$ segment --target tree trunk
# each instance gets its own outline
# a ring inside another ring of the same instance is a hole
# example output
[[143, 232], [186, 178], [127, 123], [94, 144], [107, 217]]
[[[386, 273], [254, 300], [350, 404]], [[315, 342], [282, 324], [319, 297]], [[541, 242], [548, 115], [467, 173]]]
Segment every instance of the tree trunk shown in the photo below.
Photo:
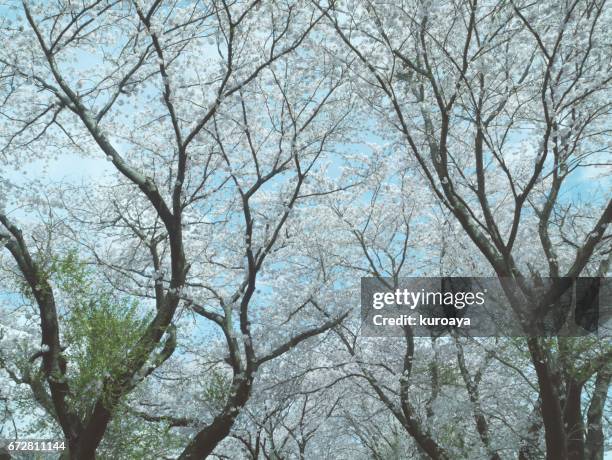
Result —
[[546, 455], [546, 460], [568, 460], [567, 439], [558, 388], [556, 382], [556, 377], [551, 369], [548, 354], [540, 342], [538, 338], [529, 338], [527, 341], [532, 361], [536, 371], [540, 396], [542, 402], [541, 409], [545, 433]]
[[603, 460], [604, 448], [604, 438], [602, 424], [603, 411], [612, 375], [612, 372], [608, 369], [604, 369], [597, 374], [594, 391], [587, 413], [587, 431], [585, 447], [585, 460]]
[[534, 407], [530, 415], [531, 423], [524, 438], [519, 451], [518, 460], [534, 460], [539, 457], [538, 448], [539, 433], [542, 427], [541, 406], [541, 401], [538, 401]]
[[564, 413], [565, 425], [567, 433], [567, 447], [569, 460], [584, 460], [584, 428], [582, 419], [581, 400], [583, 383], [577, 381], [571, 377], [567, 377], [566, 395]]
[[212, 423], [198, 433], [190, 442], [178, 458], [178, 460], [201, 460], [207, 458], [224, 438], [228, 436], [241, 408], [245, 405], [250, 396], [252, 382], [252, 378], [248, 378], [239, 382], [233, 395], [231, 395], [226, 404], [222, 413], [215, 417]]

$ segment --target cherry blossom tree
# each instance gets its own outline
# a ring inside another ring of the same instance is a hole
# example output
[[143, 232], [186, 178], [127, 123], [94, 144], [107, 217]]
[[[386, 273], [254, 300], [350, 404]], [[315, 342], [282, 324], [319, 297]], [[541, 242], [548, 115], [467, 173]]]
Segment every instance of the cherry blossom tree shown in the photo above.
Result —
[[[612, 352], [606, 330], [588, 337], [417, 337], [409, 326], [402, 337], [368, 337], [359, 320], [360, 277], [375, 277], [392, 289], [405, 277], [497, 276], [515, 313], [544, 322], [570, 278], [608, 276], [612, 250], [609, 151], [609, 50], [605, 40], [612, 13], [604, 0], [566, 0], [559, 2], [449, 0], [435, 1], [212, 0], [191, 2], [150, 0], [28, 1], [7, 0], [0, 3], [0, 277], [0, 437], [52, 437], [66, 439], [64, 458], [435, 459], [603, 459], [610, 425], [607, 414]], [[75, 172], [87, 162], [98, 171], [76, 181]], [[67, 179], [55, 180], [48, 171], [65, 167]]]
[[[575, 194], [565, 193], [574, 177], [593, 171], [593, 165], [606, 166], [606, 139], [609, 122], [609, 63], [602, 38], [611, 14], [605, 2], [564, 2], [560, 4], [517, 2], [467, 2], [346, 2], [316, 3], [349, 55], [361, 63], [354, 69], [363, 83], [363, 98], [380, 117], [377, 133], [384, 138], [390, 127], [397, 135], [390, 140], [401, 144], [427, 181], [431, 191], [448, 210], [500, 279], [512, 306], [517, 312], [534, 308], [542, 312], [564, 287], [559, 279], [544, 293], [537, 292], [527, 281], [528, 276], [574, 277], [590, 273], [606, 274], [610, 252], [609, 222], [612, 218], [612, 203], [605, 192], [594, 200], [592, 214], [573, 211], [581, 207]], [[584, 383], [597, 374], [609, 374], [609, 349], [587, 366], [573, 364], [582, 360], [576, 350], [585, 349], [562, 337], [553, 341], [530, 337], [527, 342], [533, 366], [537, 374], [547, 458], [583, 458], [586, 444], [602, 446], [583, 429], [582, 395]], [[429, 455], [440, 456], [434, 447]]]
[[[18, 224], [12, 208], [6, 206], [1, 215], [3, 245], [9, 251], [39, 310], [41, 347], [28, 361], [42, 363], [36, 378], [10, 371], [16, 382], [29, 384], [35, 397], [61, 429], [69, 447], [69, 458], [93, 458], [118, 407], [137, 386], [170, 359], [177, 349], [181, 316], [193, 313], [221, 331], [227, 355], [218, 357], [216, 369], [228, 382], [222, 406], [191, 435], [179, 458], [205, 458], [226, 435], [249, 398], [257, 369], [301, 343], [337, 325], [344, 316], [333, 312], [313, 323], [301, 314], [307, 300], [292, 295], [288, 285], [275, 313], [295, 326], [291, 335], [257, 344], [269, 331], [265, 315], [265, 293], [258, 295], [257, 284], [265, 265], [283, 266], [292, 281], [291, 260], [283, 250], [292, 213], [302, 207], [317, 179], [317, 164], [341, 138], [343, 124], [351, 104], [343, 87], [343, 69], [337, 66], [308, 66], [315, 43], [308, 35], [323, 16], [315, 9], [303, 9], [298, 2], [267, 5], [251, 2], [195, 4], [94, 1], [86, 4], [11, 3], [3, 34], [10, 44], [0, 56], [5, 95], [3, 160], [7, 163], [47, 157], [66, 148], [87, 155], [105, 155], [119, 175], [113, 185], [83, 192], [81, 203], [74, 191], [58, 193], [52, 216], [66, 220], [59, 238], [82, 237], [77, 248], [88, 261], [106, 270], [108, 283], [116, 290], [143, 299], [147, 321], [119, 364], [103, 373], [90, 401], [73, 401], [70, 376], [71, 353], [65, 350], [66, 333], [58, 286], [49, 267], [54, 244], [35, 249], [25, 229], [32, 225]], [[302, 43], [299, 61], [290, 57]]]

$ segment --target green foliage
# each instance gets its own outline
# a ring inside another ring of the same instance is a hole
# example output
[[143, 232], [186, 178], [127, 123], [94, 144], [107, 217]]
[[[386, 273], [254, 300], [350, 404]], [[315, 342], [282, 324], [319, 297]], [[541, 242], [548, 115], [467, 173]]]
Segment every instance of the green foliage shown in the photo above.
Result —
[[[151, 319], [151, 315], [144, 314], [142, 306], [134, 299], [108, 288], [92, 267], [80, 260], [76, 251], [70, 251], [62, 256], [36, 260], [40, 277], [52, 283], [62, 334], [62, 344], [67, 347], [65, 353], [68, 363], [68, 375], [71, 403], [81, 417], [85, 418], [92, 408], [93, 404], [101, 395], [103, 399], [111, 394], [100, 394], [105, 377], [123, 373], [128, 355], [134, 352], [137, 343]], [[178, 449], [187, 441], [177, 434], [165, 423], [149, 423], [132, 413], [126, 401], [120, 401], [96, 455], [101, 459], [128, 460], [168, 456], [168, 452]], [[229, 385], [222, 375], [215, 375], [212, 382], [206, 388], [207, 398], [224, 401], [226, 396], [223, 392], [224, 385]], [[35, 417], [31, 425], [34, 432], [57, 432], [57, 426], [47, 417]], [[22, 409], [32, 414], [41, 408], [29, 398], [24, 398], [20, 404]], [[33, 301], [32, 291], [25, 282], [20, 286], [24, 296]], [[42, 375], [37, 374], [33, 378], [42, 382]], [[29, 367], [29, 363], [23, 362], [22, 368]]]
[[127, 408], [121, 407], [116, 417], [114, 417], [108, 427], [104, 438], [97, 452], [96, 458], [103, 460], [136, 460], [154, 458], [167, 458], [174, 452], [182, 449], [189, 438], [173, 432], [167, 423], [149, 423], [137, 416], [132, 415]]
[[73, 251], [66, 256], [52, 261], [50, 273], [58, 289], [62, 306], [64, 341], [68, 346], [70, 384], [74, 399], [81, 411], [87, 411], [93, 395], [98, 394], [101, 382], [105, 376], [118, 374], [123, 371], [127, 356], [143, 333], [150, 318], [142, 314], [138, 302], [125, 296], [114, 295], [95, 278], [93, 271], [80, 261]]
[[457, 385], [461, 377], [459, 372], [454, 366], [449, 363], [440, 362], [436, 364], [438, 375], [439, 383], [441, 386], [452, 385]]
[[205, 384], [203, 394], [203, 401], [215, 408], [219, 409], [224, 405], [228, 398], [231, 385], [231, 378], [226, 374], [220, 371], [213, 369], [210, 373], [209, 378]]

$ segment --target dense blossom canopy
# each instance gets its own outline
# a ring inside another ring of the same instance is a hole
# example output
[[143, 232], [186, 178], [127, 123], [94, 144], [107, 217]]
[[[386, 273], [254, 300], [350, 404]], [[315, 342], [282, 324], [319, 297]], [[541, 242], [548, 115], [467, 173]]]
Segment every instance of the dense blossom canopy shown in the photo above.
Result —
[[368, 337], [362, 334], [359, 313], [361, 277], [383, 278], [396, 288], [401, 277], [492, 276], [500, 278], [510, 306], [517, 314], [540, 306], [555, 292], [538, 289], [537, 280], [548, 277], [607, 276], [612, 252], [609, 146], [611, 64], [608, 38], [612, 12], [605, 0], [511, 1], [312, 1], [8, 0], [0, 2], [0, 385], [0, 438], [65, 440], [65, 459], [207, 458], [448, 459], [602, 459], [611, 441], [607, 396], [612, 375], [612, 349], [605, 329], [589, 337], [471, 338], [455, 334], [417, 339], [409, 326], [402, 337]]

